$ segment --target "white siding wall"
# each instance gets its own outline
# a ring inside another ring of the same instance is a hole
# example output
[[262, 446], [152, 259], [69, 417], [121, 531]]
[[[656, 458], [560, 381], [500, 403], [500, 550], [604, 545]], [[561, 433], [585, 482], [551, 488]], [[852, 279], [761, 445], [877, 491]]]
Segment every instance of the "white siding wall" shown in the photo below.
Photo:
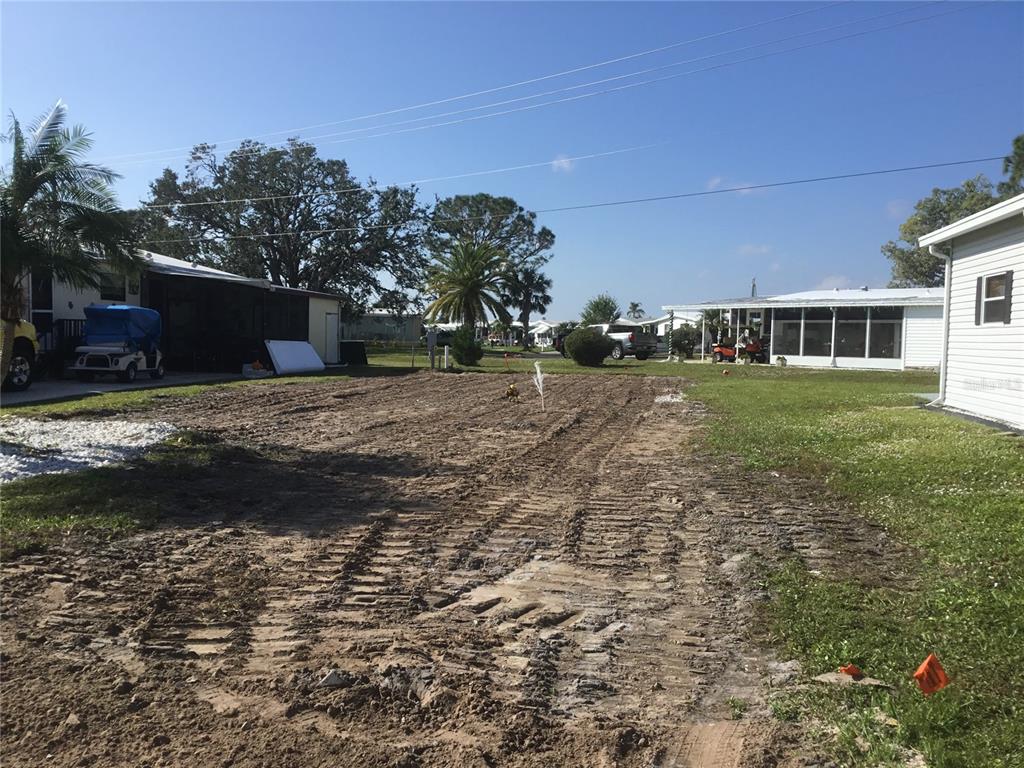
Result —
[[943, 308], [928, 306], [909, 306], [905, 309], [904, 324], [904, 367], [929, 368], [939, 368], [941, 361], [943, 325]]
[[[982, 417], [1007, 423], [1018, 428], [1024, 428], [1024, 217], [1018, 216], [954, 240], [950, 305], [950, 328], [946, 377], [945, 404], [949, 407]], [[1006, 271], [1014, 270], [1010, 324], [986, 323], [975, 326], [976, 278]]]
[[85, 319], [84, 308], [92, 303], [106, 305], [118, 303], [133, 305], [140, 305], [140, 295], [138, 291], [131, 293], [130, 288], [139, 288], [139, 278], [135, 277], [127, 280], [125, 289], [126, 293], [124, 302], [101, 300], [99, 289], [88, 288], [82, 291], [76, 290], [61, 282], [55, 281], [53, 285], [53, 315], [55, 320], [68, 319]]

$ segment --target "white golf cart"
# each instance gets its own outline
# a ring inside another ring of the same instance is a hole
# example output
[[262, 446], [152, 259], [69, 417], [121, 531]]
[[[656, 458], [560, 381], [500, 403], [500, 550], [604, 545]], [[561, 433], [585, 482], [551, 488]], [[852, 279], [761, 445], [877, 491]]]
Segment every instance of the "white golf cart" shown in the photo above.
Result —
[[78, 379], [91, 382], [98, 374], [114, 374], [121, 382], [132, 383], [140, 373], [148, 372], [152, 379], [162, 379], [165, 373], [159, 346], [161, 331], [161, 317], [155, 310], [127, 305], [90, 305], [84, 309], [86, 317], [84, 336], [84, 345], [77, 347], [73, 369]]

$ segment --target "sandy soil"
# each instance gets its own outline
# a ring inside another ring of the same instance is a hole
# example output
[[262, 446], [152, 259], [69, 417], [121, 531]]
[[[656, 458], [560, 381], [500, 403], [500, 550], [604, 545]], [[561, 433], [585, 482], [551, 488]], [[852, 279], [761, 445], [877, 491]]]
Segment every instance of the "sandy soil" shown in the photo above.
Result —
[[[71, 766], [686, 766], [719, 767], [775, 765], [786, 756], [788, 738], [765, 707], [766, 683], [779, 661], [753, 645], [745, 628], [762, 595], [746, 574], [750, 560], [799, 553], [816, 569], [853, 561], [861, 572], [882, 572], [883, 537], [780, 478], [773, 493], [717, 464], [696, 447], [704, 415], [698, 403], [657, 396], [684, 390], [682, 382], [634, 377], [547, 377], [547, 414], [523, 376], [521, 403], [504, 401], [505, 376], [424, 374], [410, 376], [217, 391], [168, 403], [140, 417], [206, 431], [237, 448], [229, 459], [167, 492], [179, 502], [181, 515], [158, 529], [112, 542], [69, 542], [64, 548], [4, 565], [2, 746], [5, 765]], [[737, 700], [747, 706], [742, 718], [733, 720]]]

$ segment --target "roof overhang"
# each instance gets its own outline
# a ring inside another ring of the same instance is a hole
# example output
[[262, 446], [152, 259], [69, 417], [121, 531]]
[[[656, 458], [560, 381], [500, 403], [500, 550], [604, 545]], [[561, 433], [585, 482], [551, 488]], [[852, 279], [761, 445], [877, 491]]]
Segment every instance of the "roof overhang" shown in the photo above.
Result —
[[929, 233], [919, 238], [918, 245], [923, 248], [944, 243], [982, 228], [1013, 217], [1024, 215], [1024, 193], [971, 215], [949, 225]]

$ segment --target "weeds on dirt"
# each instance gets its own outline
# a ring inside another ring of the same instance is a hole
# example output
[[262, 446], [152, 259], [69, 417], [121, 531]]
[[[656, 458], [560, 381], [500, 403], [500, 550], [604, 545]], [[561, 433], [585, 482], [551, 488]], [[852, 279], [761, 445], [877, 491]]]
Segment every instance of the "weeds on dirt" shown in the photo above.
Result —
[[0, 519], [0, 553], [4, 558], [44, 551], [48, 545], [69, 535], [86, 532], [108, 535], [120, 535], [151, 525], [159, 519], [167, 502], [147, 480], [154, 474], [159, 475], [162, 489], [166, 484], [184, 483], [197, 468], [213, 464], [223, 449], [206, 435], [194, 432], [181, 432], [125, 466], [103, 467], [81, 472], [41, 475], [11, 482], [3, 486], [3, 513]]

